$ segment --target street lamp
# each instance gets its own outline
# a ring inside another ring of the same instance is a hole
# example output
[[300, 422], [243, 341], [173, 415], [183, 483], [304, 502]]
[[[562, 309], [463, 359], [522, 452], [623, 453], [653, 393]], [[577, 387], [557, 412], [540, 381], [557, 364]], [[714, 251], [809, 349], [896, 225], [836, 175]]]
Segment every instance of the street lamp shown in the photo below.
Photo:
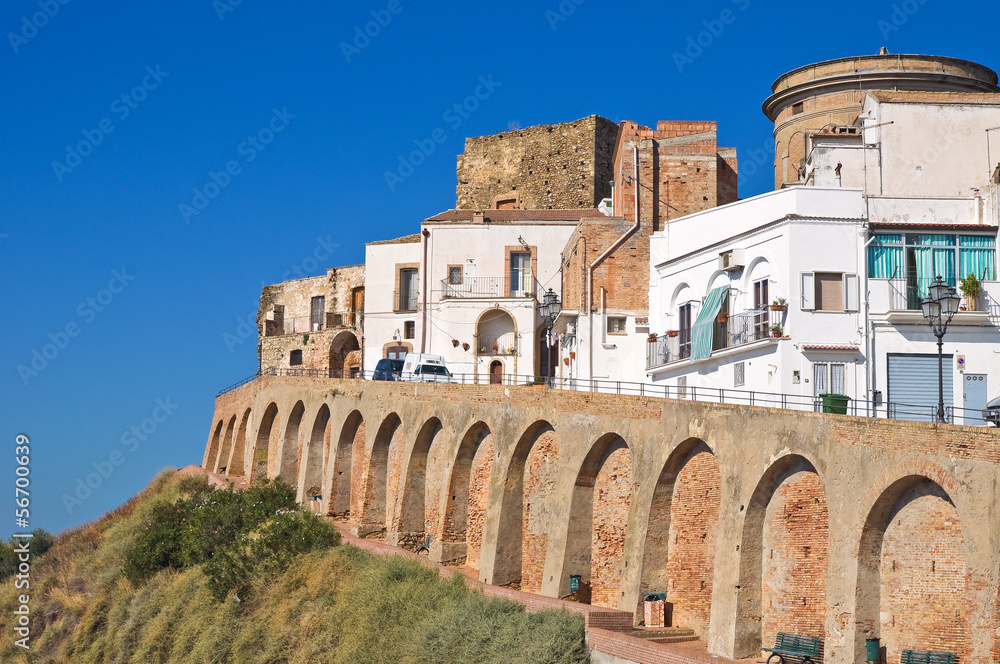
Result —
[[543, 295], [541, 303], [538, 308], [539, 314], [544, 322], [546, 330], [546, 336], [545, 340], [547, 352], [548, 368], [550, 374], [554, 374], [550, 338], [552, 328], [556, 319], [561, 311], [562, 306], [558, 296], [550, 287], [547, 292]]
[[943, 378], [943, 338], [952, 319], [959, 310], [961, 299], [954, 288], [950, 286], [938, 275], [935, 280], [928, 288], [928, 297], [921, 301], [921, 307], [923, 315], [930, 325], [933, 333], [937, 338], [939, 366], [939, 402], [937, 412], [937, 422], [945, 422]]

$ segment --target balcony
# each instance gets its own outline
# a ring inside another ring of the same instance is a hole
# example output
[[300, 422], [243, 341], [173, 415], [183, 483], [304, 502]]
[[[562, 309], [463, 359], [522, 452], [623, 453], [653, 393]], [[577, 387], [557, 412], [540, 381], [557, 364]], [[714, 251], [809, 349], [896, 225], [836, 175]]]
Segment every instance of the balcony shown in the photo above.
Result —
[[[726, 322], [714, 322], [712, 352], [735, 348], [774, 338], [770, 329], [772, 325], [782, 325], [784, 312], [773, 312], [768, 309], [746, 311], [729, 316]], [[659, 337], [648, 342], [646, 369], [650, 370], [691, 358], [691, 331], [683, 331], [676, 337]]]
[[535, 298], [537, 293], [543, 292], [541, 284], [535, 279], [528, 278], [511, 280], [504, 277], [466, 277], [461, 284], [450, 284], [447, 279], [441, 281], [442, 290], [435, 292], [439, 299], [487, 299], [510, 298]]
[[482, 356], [512, 356], [517, 355], [517, 337], [516, 333], [510, 332], [498, 336], [482, 335], [477, 339], [478, 350], [478, 354]]
[[399, 313], [412, 312], [416, 312], [418, 307], [418, 291], [415, 289], [404, 291], [394, 291], [393, 296], [393, 311]]
[[363, 330], [364, 313], [359, 311], [343, 311], [341, 312], [326, 312], [322, 318], [315, 318], [311, 316], [291, 317], [277, 316], [272, 320], [265, 320], [265, 337], [311, 333], [330, 329], [345, 328]]
[[[872, 280], [872, 309], [877, 312], [880, 307], [875, 284], [881, 282], [886, 284], [888, 297], [886, 319], [890, 324], [926, 324], [920, 305], [920, 285], [912, 280], [898, 279], [889, 280]], [[994, 293], [1000, 296], [1000, 286], [995, 282], [986, 282], [978, 300], [978, 304], [975, 310], [961, 310], [952, 321], [952, 325], [981, 325], [993, 321], [1000, 320], [1000, 302], [994, 297]], [[930, 281], [926, 279], [928, 283], [923, 285], [924, 292]], [[886, 301], [881, 300], [883, 307]], [[966, 306], [963, 299], [962, 307]]]

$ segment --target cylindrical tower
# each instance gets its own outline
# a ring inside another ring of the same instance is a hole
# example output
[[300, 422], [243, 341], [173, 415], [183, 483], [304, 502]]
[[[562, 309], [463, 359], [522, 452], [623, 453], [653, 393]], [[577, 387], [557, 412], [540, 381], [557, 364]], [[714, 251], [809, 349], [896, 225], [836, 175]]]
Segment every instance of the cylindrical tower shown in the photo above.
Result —
[[866, 92], [870, 90], [893, 90], [942, 92], [1000, 92], [997, 73], [986, 67], [969, 61], [946, 57], [915, 55], [889, 55], [884, 48], [882, 54], [836, 59], [805, 66], [780, 76], [772, 86], [773, 94], [763, 103], [763, 111], [775, 124], [775, 189], [800, 184], [800, 174], [806, 155], [807, 136], [830, 124], [851, 125], [860, 113]]

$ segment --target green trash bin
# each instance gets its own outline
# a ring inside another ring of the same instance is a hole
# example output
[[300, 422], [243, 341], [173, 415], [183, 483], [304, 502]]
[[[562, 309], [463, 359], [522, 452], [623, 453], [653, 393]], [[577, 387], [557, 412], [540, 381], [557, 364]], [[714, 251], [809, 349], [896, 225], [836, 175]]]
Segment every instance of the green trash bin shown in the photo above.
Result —
[[818, 395], [822, 401], [822, 413], [839, 414], [846, 415], [847, 413], [850, 397], [845, 395], [828, 393]]

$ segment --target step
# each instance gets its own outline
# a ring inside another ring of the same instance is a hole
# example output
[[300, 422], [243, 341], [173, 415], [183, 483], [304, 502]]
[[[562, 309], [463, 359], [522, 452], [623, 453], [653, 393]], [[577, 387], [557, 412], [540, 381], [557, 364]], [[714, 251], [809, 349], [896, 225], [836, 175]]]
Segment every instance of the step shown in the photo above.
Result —
[[682, 638], [686, 640], [698, 640], [693, 630], [682, 628], [640, 628], [628, 633], [628, 635], [637, 638], [649, 640]]
[[692, 635], [661, 637], [656, 637], [648, 639], [647, 640], [654, 643], [665, 644], [674, 644], [694, 641], [698, 641], [699, 637]]

